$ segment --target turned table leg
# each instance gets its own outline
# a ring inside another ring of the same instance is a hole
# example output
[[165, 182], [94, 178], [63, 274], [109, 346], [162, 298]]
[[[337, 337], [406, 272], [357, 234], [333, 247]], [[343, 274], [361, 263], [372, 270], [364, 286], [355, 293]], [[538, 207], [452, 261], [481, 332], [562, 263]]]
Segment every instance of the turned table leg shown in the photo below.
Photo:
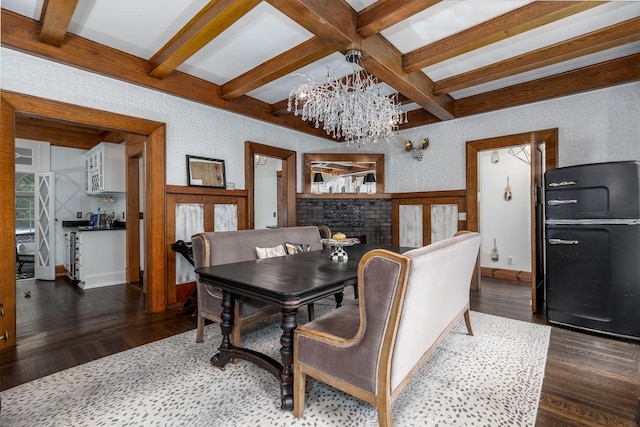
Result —
[[282, 347], [280, 351], [283, 365], [280, 377], [281, 385], [281, 409], [293, 409], [293, 371], [292, 367], [293, 361], [293, 333], [297, 325], [296, 315], [298, 309], [288, 310], [283, 309], [281, 327], [283, 331], [280, 342]]
[[220, 325], [222, 334], [222, 341], [217, 353], [211, 359], [211, 365], [224, 369], [225, 365], [231, 361], [231, 353], [232, 345], [230, 337], [233, 328], [234, 320], [233, 310], [235, 303], [235, 296], [231, 293], [227, 291], [223, 291], [223, 300], [222, 305], [223, 309], [221, 316], [222, 321]]

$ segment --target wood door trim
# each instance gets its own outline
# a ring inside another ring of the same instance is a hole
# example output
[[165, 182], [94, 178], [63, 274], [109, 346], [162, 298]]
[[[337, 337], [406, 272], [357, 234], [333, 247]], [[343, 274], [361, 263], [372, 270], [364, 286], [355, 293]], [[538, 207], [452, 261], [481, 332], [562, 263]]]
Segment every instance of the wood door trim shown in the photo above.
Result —
[[282, 162], [282, 180], [284, 187], [282, 194], [283, 198], [283, 203], [286, 204], [286, 218], [282, 219], [285, 226], [290, 227], [297, 225], [297, 193], [296, 189], [297, 185], [296, 173], [297, 171], [296, 160], [297, 152], [250, 141], [245, 141], [245, 184], [247, 192], [247, 228], [252, 230], [255, 226], [254, 203], [255, 198], [254, 189], [255, 189], [254, 182], [255, 177], [254, 168], [254, 155], [258, 154], [280, 159]]
[[[145, 269], [149, 287], [146, 301], [147, 311], [158, 312], [165, 311], [167, 307], [166, 292], [166, 258], [163, 232], [165, 224], [165, 149], [166, 143], [165, 124], [154, 121], [18, 93], [2, 90], [0, 94], [2, 102], [2, 123], [7, 124], [16, 123], [16, 117], [24, 116], [45, 118], [118, 132], [146, 135], [148, 141], [145, 147], [145, 193], [147, 194], [145, 210], [148, 219], [145, 223]], [[14, 206], [13, 194], [15, 183], [13, 159], [13, 151], [15, 143], [15, 126], [5, 125], [0, 133], [0, 152], [3, 166], [0, 171], [3, 207]], [[3, 309], [13, 311], [13, 320], [8, 329], [10, 338], [9, 345], [15, 345], [15, 267], [12, 256], [4, 256], [0, 263], [0, 276], [6, 278], [10, 276], [11, 280], [3, 280], [12, 291], [1, 290], [6, 301]], [[15, 223], [15, 209], [3, 209], [0, 216], [5, 224]], [[15, 237], [10, 227], [4, 227], [0, 232], [0, 237], [7, 242], [14, 241]]]
[[[540, 140], [545, 142], [545, 170], [557, 168], [558, 128], [554, 128], [518, 134], [501, 136], [479, 140], [468, 141], [466, 145], [466, 176], [467, 198], [467, 226], [470, 231], [479, 231], [478, 216], [478, 164], [477, 157], [479, 151], [519, 145], [531, 145], [532, 136], [536, 135]], [[480, 269], [478, 269], [478, 275], [477, 279], [479, 284], [480, 274]], [[532, 242], [532, 245], [537, 244], [542, 244], [542, 242]], [[532, 221], [532, 227], [534, 227], [535, 221], [535, 217]], [[532, 283], [532, 289], [536, 285]]]

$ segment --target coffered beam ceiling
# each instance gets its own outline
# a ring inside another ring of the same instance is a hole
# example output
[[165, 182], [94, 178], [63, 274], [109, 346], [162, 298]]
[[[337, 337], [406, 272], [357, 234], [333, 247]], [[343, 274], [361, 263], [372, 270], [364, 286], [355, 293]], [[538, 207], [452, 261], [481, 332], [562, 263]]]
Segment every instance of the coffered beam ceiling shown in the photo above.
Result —
[[349, 49], [360, 48], [363, 54], [362, 65], [369, 72], [396, 89], [402, 94], [418, 104], [440, 119], [445, 120], [453, 118], [453, 99], [447, 95], [435, 96], [432, 91], [433, 83], [424, 73], [406, 73], [402, 68], [402, 54], [378, 34], [363, 39], [358, 32], [357, 23], [358, 17], [356, 13], [347, 3], [339, 2], [329, 2], [322, 0], [267, 0], [267, 2], [317, 36], [323, 39], [333, 46], [336, 50], [344, 53]]
[[590, 54], [631, 42], [640, 40], [640, 18], [634, 18], [624, 22], [543, 48], [461, 74], [436, 82], [434, 92], [438, 94], [448, 93], [501, 78], [512, 76], [517, 74]]
[[414, 103], [422, 107], [408, 112], [409, 122], [400, 128], [413, 127], [632, 81], [640, 79], [640, 57], [636, 54], [559, 74], [457, 99], [449, 95], [457, 91], [609, 49], [640, 40], [640, 17], [632, 17], [626, 21], [434, 82], [422, 69], [607, 3], [592, 1], [535, 1], [468, 29], [403, 54], [383, 37], [382, 31], [438, 4], [441, 0], [380, 0], [357, 13], [344, 1], [309, 0], [263, 0], [312, 34], [311, 38], [220, 85], [181, 72], [176, 69], [262, 2], [258, 0], [226, 0], [210, 1], [160, 49], [147, 60], [88, 40], [66, 32], [79, 0], [45, 0], [39, 22], [2, 9], [1, 41], [4, 46], [80, 68], [321, 137], [330, 138], [324, 131], [287, 112], [287, 99], [269, 104], [246, 94], [334, 53], [358, 47], [363, 53], [362, 67], [398, 92], [402, 104]]
[[403, 60], [403, 68], [407, 71], [415, 71], [428, 66], [472, 51], [550, 23], [574, 14], [600, 5], [605, 2], [586, 1], [578, 2], [556, 1], [545, 1], [543, 2], [534, 2], [486, 22], [404, 55]]
[[221, 86], [221, 97], [228, 100], [232, 100], [247, 93], [248, 92], [278, 78], [291, 73], [305, 66], [336, 51], [324, 41], [315, 37], [258, 66], [238, 77], [226, 83]]
[[159, 78], [165, 77], [181, 64], [261, 2], [261, 0], [245, 0], [241, 1], [229, 0], [211, 1], [161, 49], [149, 61], [151, 76]]

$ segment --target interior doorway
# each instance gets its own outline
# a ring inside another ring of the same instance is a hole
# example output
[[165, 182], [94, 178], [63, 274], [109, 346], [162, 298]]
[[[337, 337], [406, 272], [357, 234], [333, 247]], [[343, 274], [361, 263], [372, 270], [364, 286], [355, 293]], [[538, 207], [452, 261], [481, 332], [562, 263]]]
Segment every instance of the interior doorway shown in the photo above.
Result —
[[[14, 155], [15, 139], [19, 130], [17, 124], [22, 121], [32, 122], [47, 121], [83, 128], [96, 128], [118, 133], [125, 133], [145, 136], [143, 183], [146, 197], [144, 210], [146, 214], [144, 247], [146, 258], [157, 260], [145, 265], [147, 287], [146, 300], [146, 310], [153, 312], [167, 311], [167, 303], [165, 247], [162, 233], [153, 232], [153, 230], [164, 230], [165, 155], [165, 125], [162, 123], [45, 99], [2, 90], [1, 95], [2, 108], [0, 112], [0, 119], [4, 125], [0, 131], [0, 189], [0, 203], [7, 208], [0, 210], [0, 222], [7, 224], [15, 224], [15, 172]], [[15, 244], [0, 246], [0, 278], [0, 295], [3, 302], [3, 316], [0, 316], [0, 350], [16, 346], [16, 333]], [[0, 231], [0, 237], [7, 242], [15, 242], [15, 236], [10, 227], [3, 227]], [[81, 146], [71, 136], [68, 143], [75, 148], [91, 148]], [[26, 134], [21, 138], [30, 139]]]
[[558, 129], [543, 130], [466, 142], [467, 228], [472, 231], [480, 231], [479, 226], [478, 191], [478, 155], [480, 151], [514, 147], [529, 146], [529, 151], [531, 155], [531, 184], [529, 197], [531, 201], [531, 276], [530, 280], [531, 288], [531, 302], [532, 312], [537, 312], [542, 309], [544, 300], [544, 240], [543, 236], [544, 228], [544, 212], [542, 203], [543, 187], [543, 171], [557, 167]]
[[247, 201], [247, 207], [248, 229], [255, 229], [255, 171], [254, 161], [256, 155], [264, 156], [281, 160], [281, 177], [280, 175], [281, 188], [278, 194], [281, 198], [278, 202], [278, 222], [279, 226], [290, 227], [297, 225], [297, 207], [296, 192], [297, 184], [296, 173], [297, 169], [296, 164], [296, 152], [289, 150], [258, 143], [249, 141], [245, 141], [245, 182], [248, 194]]

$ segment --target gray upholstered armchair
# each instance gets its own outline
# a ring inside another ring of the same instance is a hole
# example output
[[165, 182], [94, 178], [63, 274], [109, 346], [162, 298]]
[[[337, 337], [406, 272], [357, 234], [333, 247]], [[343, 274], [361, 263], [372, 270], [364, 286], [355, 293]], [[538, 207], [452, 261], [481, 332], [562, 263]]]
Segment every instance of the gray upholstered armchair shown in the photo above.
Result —
[[468, 332], [472, 335], [469, 312], [469, 291], [480, 243], [480, 235], [476, 233], [465, 233], [458, 236], [399, 255], [383, 250], [374, 250], [365, 255], [359, 264], [358, 277], [359, 300], [350, 303], [296, 329], [294, 336], [294, 415], [299, 418], [304, 413], [306, 377], [310, 376], [376, 406], [380, 426], [391, 426], [391, 405], [421, 366], [453, 327], [464, 317]]

